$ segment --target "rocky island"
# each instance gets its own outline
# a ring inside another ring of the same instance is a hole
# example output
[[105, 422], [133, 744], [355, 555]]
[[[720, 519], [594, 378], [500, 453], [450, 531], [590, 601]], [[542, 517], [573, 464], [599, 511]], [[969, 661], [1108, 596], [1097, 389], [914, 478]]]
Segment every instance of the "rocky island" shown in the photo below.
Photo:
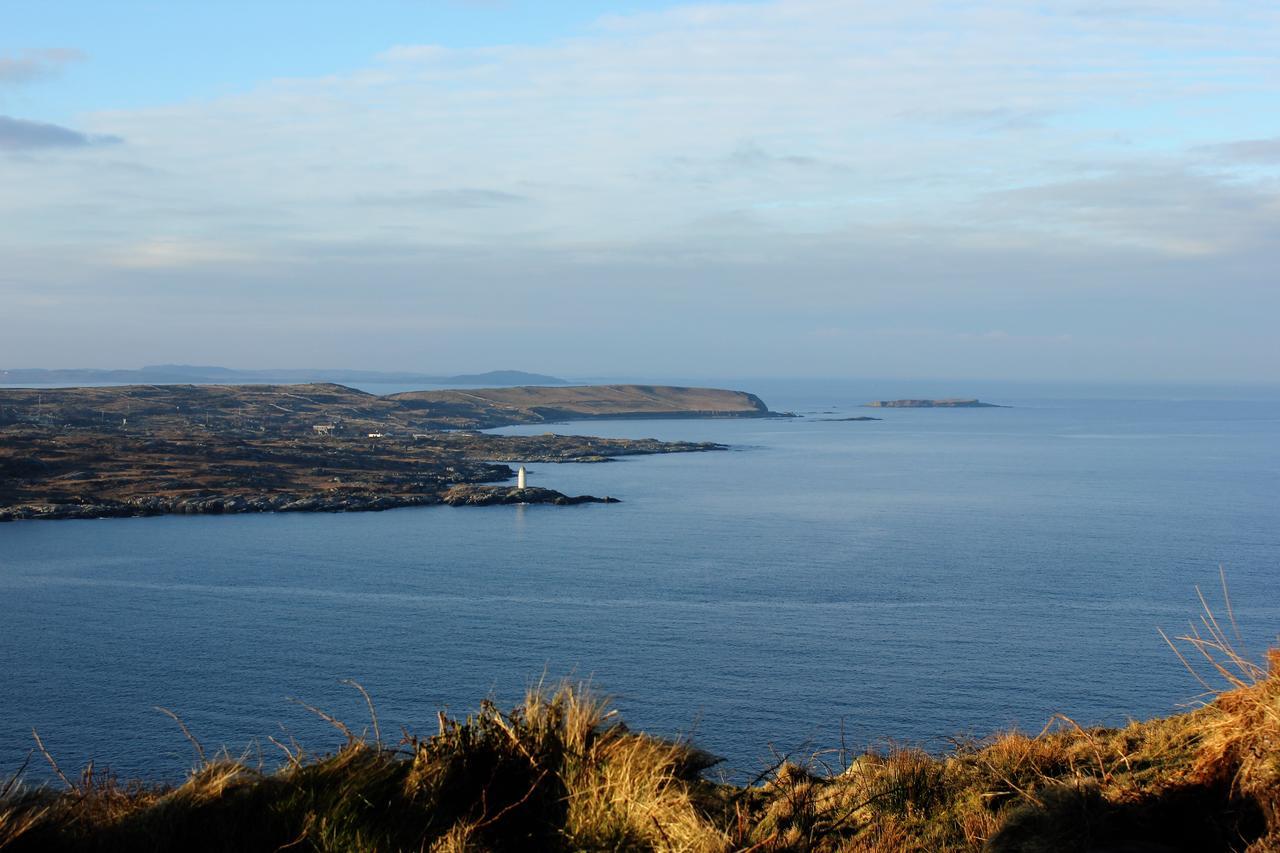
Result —
[[615, 502], [613, 498], [572, 497], [547, 489], [492, 486], [515, 476], [505, 462], [603, 462], [630, 455], [724, 450], [721, 444], [555, 435], [510, 436], [481, 433], [479, 429], [571, 419], [621, 417], [774, 417], [755, 395], [717, 389], [619, 385], [448, 390], [379, 396], [332, 384], [273, 386], [154, 385], [88, 388], [0, 390], [0, 520], [116, 517], [176, 513], [233, 513], [279, 511], [358, 511], [433, 504], [553, 503]]
[[856, 416], [852, 417], [832, 418], [821, 418], [815, 419], [815, 422], [866, 422], [879, 421], [883, 420], [882, 418], [863, 416]]
[[905, 399], [872, 401], [864, 404], [865, 407], [880, 408], [1008, 408], [1004, 406], [985, 402], [972, 398], [947, 398], [943, 399]]

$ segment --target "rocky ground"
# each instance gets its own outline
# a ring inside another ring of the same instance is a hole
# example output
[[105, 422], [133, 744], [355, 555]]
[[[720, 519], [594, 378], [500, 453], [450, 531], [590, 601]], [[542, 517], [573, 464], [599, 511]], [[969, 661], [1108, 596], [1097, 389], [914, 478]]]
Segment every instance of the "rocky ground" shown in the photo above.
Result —
[[435, 432], [407, 438], [190, 434], [174, 430], [142, 435], [70, 428], [51, 432], [27, 427], [0, 428], [0, 520], [118, 517], [171, 514], [314, 511], [360, 511], [429, 504], [576, 503], [600, 499], [584, 496], [573, 498], [545, 489], [525, 489], [523, 496], [509, 497], [513, 489], [485, 490], [478, 485], [511, 479], [516, 473], [501, 461], [544, 462], [599, 462], [626, 455], [719, 450], [723, 445], [567, 436], [497, 436], [472, 432]]

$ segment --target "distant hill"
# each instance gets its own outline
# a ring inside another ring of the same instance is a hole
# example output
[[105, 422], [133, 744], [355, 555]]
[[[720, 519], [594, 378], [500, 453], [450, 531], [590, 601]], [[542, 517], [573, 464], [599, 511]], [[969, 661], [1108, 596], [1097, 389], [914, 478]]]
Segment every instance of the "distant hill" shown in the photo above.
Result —
[[287, 384], [326, 382], [344, 384], [457, 385], [530, 385], [537, 386], [568, 385], [567, 381], [557, 377], [514, 370], [501, 370], [475, 374], [445, 376], [416, 373], [334, 369], [274, 369], [244, 370], [213, 366], [185, 365], [153, 365], [135, 369], [22, 369], [0, 370], [0, 384], [51, 385], [85, 384]]
[[556, 387], [512, 387], [463, 390], [416, 391], [390, 395], [384, 398], [410, 410], [463, 411], [486, 423], [534, 423], [560, 420], [658, 418], [753, 417], [775, 416], [757, 396], [744, 392], [720, 389], [641, 385], [597, 385]]
[[437, 384], [472, 384], [494, 386], [544, 386], [567, 385], [568, 381], [556, 377], [513, 370], [499, 370], [476, 374], [467, 374], [437, 378]]

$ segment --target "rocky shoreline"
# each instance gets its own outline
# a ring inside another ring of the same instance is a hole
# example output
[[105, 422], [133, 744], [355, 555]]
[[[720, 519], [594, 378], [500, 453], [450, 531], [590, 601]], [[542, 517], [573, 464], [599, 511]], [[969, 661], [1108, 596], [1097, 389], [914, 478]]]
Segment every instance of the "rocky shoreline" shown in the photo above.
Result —
[[30, 504], [0, 508], [0, 522], [27, 520], [55, 520], [148, 517], [163, 515], [223, 515], [257, 513], [322, 512], [334, 513], [380, 511], [413, 506], [447, 505], [452, 506], [483, 506], [509, 504], [550, 504], [562, 506], [589, 503], [619, 503], [617, 498], [586, 495], [570, 496], [554, 490], [536, 487], [521, 489], [497, 486], [459, 485], [439, 495], [399, 495], [357, 494], [179, 497], [150, 497], [99, 503], [72, 503]]
[[441, 502], [428, 495], [369, 495], [335, 495], [315, 496], [280, 495], [262, 496], [149, 497], [98, 503], [72, 503], [28, 504], [0, 508], [0, 522], [24, 520], [52, 520], [145, 517], [174, 514], [179, 515], [214, 515], [277, 512], [336, 512], [377, 511], [406, 506], [425, 505]]
[[554, 490], [537, 487], [515, 488], [496, 486], [459, 485], [448, 490], [441, 498], [442, 502], [451, 506], [480, 506], [522, 504], [535, 504], [574, 505], [586, 503], [619, 503], [618, 499], [606, 496], [598, 497], [589, 495], [569, 496]]

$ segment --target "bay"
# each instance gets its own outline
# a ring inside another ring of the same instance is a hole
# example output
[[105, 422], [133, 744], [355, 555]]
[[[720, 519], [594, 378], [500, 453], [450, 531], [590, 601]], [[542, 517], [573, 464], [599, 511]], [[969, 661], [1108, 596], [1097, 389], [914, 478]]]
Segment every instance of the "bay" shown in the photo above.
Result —
[[[502, 429], [723, 442], [728, 452], [643, 457], [602, 464], [530, 465], [530, 484], [623, 499], [610, 505], [403, 509], [382, 513], [158, 518], [0, 524], [0, 773], [11, 773], [29, 753], [34, 726], [65, 769], [93, 760], [126, 776], [178, 779], [193, 759], [191, 746], [156, 706], [173, 709], [206, 745], [275, 762], [267, 737], [287, 731], [315, 751], [334, 749], [342, 738], [289, 697], [323, 708], [358, 728], [368, 723], [362, 698], [339, 679], [356, 679], [372, 693], [385, 732], [432, 731], [437, 709], [464, 715], [488, 695], [507, 706], [538, 680], [587, 679], [613, 700], [631, 726], [667, 736], [685, 735], [726, 760], [726, 772], [742, 779], [785, 753], [807, 755], [846, 742], [852, 749], [893, 738], [938, 747], [951, 737], [1018, 726], [1037, 731], [1057, 711], [1089, 725], [1173, 712], [1201, 691], [1155, 630], [1179, 633], [1197, 614], [1196, 584], [1217, 598], [1219, 564], [1226, 572], [1245, 645], [1257, 655], [1275, 640], [1280, 620], [1280, 398], [1269, 388], [1076, 388], [936, 383], [724, 380], [804, 417], [770, 420], [611, 421]], [[892, 396], [951, 396], [959, 391], [1012, 405], [1004, 409], [869, 410], [857, 403]], [[829, 420], [869, 413], [878, 423]]]

